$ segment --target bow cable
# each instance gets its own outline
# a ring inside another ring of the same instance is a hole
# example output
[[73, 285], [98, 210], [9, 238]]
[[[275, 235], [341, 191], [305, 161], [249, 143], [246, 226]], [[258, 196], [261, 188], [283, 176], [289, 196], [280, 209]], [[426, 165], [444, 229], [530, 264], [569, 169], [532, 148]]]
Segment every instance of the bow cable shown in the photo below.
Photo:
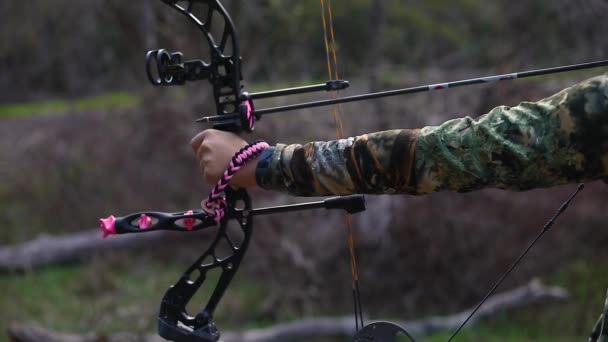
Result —
[[502, 283], [511, 272], [527, 254], [536, 243], [553, 225], [557, 219], [568, 207], [580, 191], [584, 189], [584, 184], [580, 183], [576, 189], [569, 197], [559, 208], [555, 214], [551, 218], [543, 227], [536, 237], [533, 240], [524, 250], [519, 256], [486, 294], [483, 298], [475, 307], [452, 334], [446, 342], [451, 342], [456, 337], [461, 330], [480, 308]]
[[[323, 36], [326, 55], [326, 61], [329, 80], [340, 80], [339, 76], [336, 47], [331, 0], [320, 0], [321, 8], [321, 15], [323, 27]], [[352, 283], [352, 289], [356, 328], [357, 331], [364, 326], [363, 315], [360, 295], [359, 278], [357, 270], [354, 239], [352, 224], [351, 215], [347, 213], [346, 221], [347, 229], [347, 236]], [[332, 113], [334, 121], [336, 136], [337, 139], [341, 139], [343, 135], [343, 130], [342, 109], [340, 104], [335, 104], [332, 108]], [[334, 90], [330, 91], [333, 101], [339, 98], [338, 92]]]

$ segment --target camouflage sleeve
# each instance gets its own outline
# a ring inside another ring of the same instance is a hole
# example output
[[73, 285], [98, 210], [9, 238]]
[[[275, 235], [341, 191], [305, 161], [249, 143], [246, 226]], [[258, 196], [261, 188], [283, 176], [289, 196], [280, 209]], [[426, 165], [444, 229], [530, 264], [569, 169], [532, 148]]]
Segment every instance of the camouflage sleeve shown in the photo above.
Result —
[[608, 178], [608, 74], [590, 79], [537, 102], [523, 102], [515, 107], [501, 106], [476, 119], [466, 117], [448, 121], [441, 125], [414, 130], [394, 130], [374, 133], [336, 141], [314, 142], [303, 145], [279, 145], [266, 151], [258, 164], [257, 180], [261, 187], [305, 196], [360, 193], [398, 193], [423, 194], [445, 190], [464, 192], [490, 187], [514, 190], [524, 190], [568, 183]]

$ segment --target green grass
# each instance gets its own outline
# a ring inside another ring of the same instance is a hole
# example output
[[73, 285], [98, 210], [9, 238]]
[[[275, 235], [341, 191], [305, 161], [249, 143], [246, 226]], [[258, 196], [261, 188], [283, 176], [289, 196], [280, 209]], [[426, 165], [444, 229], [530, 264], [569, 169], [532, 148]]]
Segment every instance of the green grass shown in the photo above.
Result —
[[[127, 254], [114, 253], [113, 255], [100, 256], [85, 264], [79, 265], [58, 266], [25, 274], [0, 276], [2, 292], [0, 296], [0, 331], [4, 331], [10, 321], [27, 322], [36, 322], [48, 328], [71, 333], [95, 332], [110, 333], [124, 332], [141, 333], [154, 333], [156, 328], [156, 318], [159, 302], [168, 285], [175, 281], [186, 265], [179, 262], [160, 262], [155, 258], [141, 255], [138, 260]], [[576, 261], [566, 266], [557, 274], [546, 280], [547, 284], [563, 286], [570, 291], [571, 299], [563, 303], [537, 306], [506, 313], [464, 329], [455, 341], [541, 341], [567, 341], [584, 340], [601, 311], [607, 284], [603, 266], [586, 261]], [[216, 320], [222, 329], [245, 329], [241, 322], [247, 322], [249, 327], [257, 327], [270, 323], [255, 321], [256, 313], [267, 295], [265, 289], [241, 275], [237, 276], [223, 299], [216, 315]], [[451, 332], [442, 332], [418, 340], [424, 342], [442, 342], [447, 340]], [[200, 305], [201, 294], [194, 297], [195, 305]], [[128, 268], [124, 264], [127, 259], [132, 261]], [[204, 288], [204, 296], [208, 296], [209, 288]]]
[[117, 108], [130, 108], [139, 104], [141, 100], [140, 96], [135, 94], [123, 92], [117, 92], [115, 93], [109, 93], [88, 97], [71, 100], [61, 99], [56, 99], [34, 102], [4, 104], [0, 104], [0, 117], [6, 117], [27, 116], [35, 114], [43, 114], [62, 113], [72, 110], [78, 111], [102, 109]]
[[[179, 263], [162, 263], [146, 257], [134, 260], [132, 255], [117, 253], [113, 255], [98, 257], [89, 263], [78, 265], [56, 266], [24, 274], [0, 274], [0, 282], [2, 290], [0, 297], [0, 331], [4, 332], [11, 321], [23, 323], [34, 322], [50, 329], [68, 333], [83, 333], [90, 332], [109, 333], [126, 332], [146, 334], [155, 333], [159, 303], [168, 286], [176, 281], [187, 265]], [[222, 302], [223, 308], [216, 313], [216, 320], [221, 321], [223, 327], [229, 327], [236, 317], [230, 310], [237, 309], [253, 313], [248, 307], [259, 305], [266, 295], [252, 283], [237, 276], [234, 283], [225, 295]], [[202, 309], [202, 303], [196, 300], [209, 295], [211, 289], [205, 288], [193, 299], [196, 309]], [[131, 260], [129, 267], [124, 266], [126, 260]], [[218, 275], [211, 275], [211, 281]]]

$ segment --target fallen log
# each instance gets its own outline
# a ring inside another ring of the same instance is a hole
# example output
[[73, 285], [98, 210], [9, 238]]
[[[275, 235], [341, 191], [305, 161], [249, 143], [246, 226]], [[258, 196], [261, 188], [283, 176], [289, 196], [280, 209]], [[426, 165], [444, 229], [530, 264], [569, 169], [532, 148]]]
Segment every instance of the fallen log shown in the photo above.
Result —
[[[286, 323], [281, 323], [260, 329], [254, 329], [241, 332], [226, 332], [222, 334], [222, 342], [257, 342], [302, 341], [315, 338], [348, 337], [354, 335], [354, 317], [349, 316], [333, 317], [304, 319]], [[534, 304], [553, 302], [568, 299], [568, 292], [560, 287], [546, 286], [537, 280], [532, 280], [528, 284], [490, 297], [469, 322], [468, 328], [483, 318], [487, 318], [506, 311]], [[165, 340], [155, 335], [138, 336], [134, 334], [122, 333], [109, 336], [93, 333], [82, 335], [58, 333], [35, 325], [13, 323], [9, 325], [8, 334], [13, 341], [24, 342], [46, 341], [53, 342], [72, 342], [123, 341], [157, 342]], [[468, 315], [473, 309], [471, 308], [455, 314], [444, 316], [434, 316], [412, 321], [394, 321], [402, 326], [416, 338], [422, 337], [438, 331], [455, 329]]]
[[161, 241], [167, 237], [167, 232], [156, 232], [145, 234], [126, 234], [120, 238], [102, 239], [100, 231], [96, 228], [91, 230], [62, 236], [51, 236], [46, 234], [40, 235], [34, 239], [20, 244], [0, 246], [0, 272], [28, 271], [32, 269], [47, 265], [60, 263], [73, 262], [97, 252], [120, 249], [130, 249], [157, 241]]

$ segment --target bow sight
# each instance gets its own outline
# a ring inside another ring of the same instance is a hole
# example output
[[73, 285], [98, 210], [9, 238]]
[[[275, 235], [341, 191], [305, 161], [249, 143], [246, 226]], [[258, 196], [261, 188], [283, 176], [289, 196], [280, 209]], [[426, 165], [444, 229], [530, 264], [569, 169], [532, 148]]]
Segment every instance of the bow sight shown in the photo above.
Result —
[[[213, 84], [214, 94], [220, 97], [222, 101], [216, 101], [217, 115], [205, 117], [197, 120], [197, 122], [214, 122], [214, 128], [224, 130], [238, 132], [243, 131], [250, 132], [254, 130], [255, 120], [260, 119], [263, 114], [268, 114], [267, 110], [255, 111], [252, 100], [323, 91], [333, 91], [344, 90], [349, 86], [349, 82], [344, 80], [330, 80], [322, 84], [296, 87], [253, 93], [241, 92], [236, 95], [232, 92], [234, 85], [232, 76], [233, 68], [222, 68], [222, 70], [231, 70], [227, 73], [221, 72], [211, 64], [206, 63], [201, 60], [182, 61], [184, 55], [180, 52], [171, 53], [164, 49], [150, 50], [146, 56], [146, 72], [151, 83], [156, 86], [184, 85], [186, 81], [193, 81], [208, 80]], [[253, 114], [254, 122], [250, 121]], [[239, 101], [234, 101], [235, 97]]]
[[[164, 49], [150, 50], [146, 56], [146, 72], [151, 84], [158, 86], [184, 85], [187, 81], [207, 80], [212, 84], [217, 114], [210, 120], [203, 121], [214, 121], [214, 128], [224, 130], [236, 132], [249, 132], [253, 131], [256, 119], [260, 119], [261, 115], [255, 111], [252, 100], [321, 91], [334, 91], [346, 89], [349, 85], [348, 81], [331, 80], [323, 84], [291, 88], [255, 93], [242, 92], [242, 87], [241, 59], [233, 21], [219, 1], [201, 0], [177, 1], [173, 0], [162, 0], [194, 23], [203, 34], [210, 48], [211, 53], [208, 62], [200, 59], [184, 61], [182, 52], [172, 53]], [[215, 25], [223, 24], [220, 28], [221, 37], [214, 37], [211, 32]], [[221, 16], [222, 20], [213, 20], [217, 16]], [[199, 11], [203, 14], [200, 17], [196, 15]], [[179, 6], [182, 2], [187, 6]]]

